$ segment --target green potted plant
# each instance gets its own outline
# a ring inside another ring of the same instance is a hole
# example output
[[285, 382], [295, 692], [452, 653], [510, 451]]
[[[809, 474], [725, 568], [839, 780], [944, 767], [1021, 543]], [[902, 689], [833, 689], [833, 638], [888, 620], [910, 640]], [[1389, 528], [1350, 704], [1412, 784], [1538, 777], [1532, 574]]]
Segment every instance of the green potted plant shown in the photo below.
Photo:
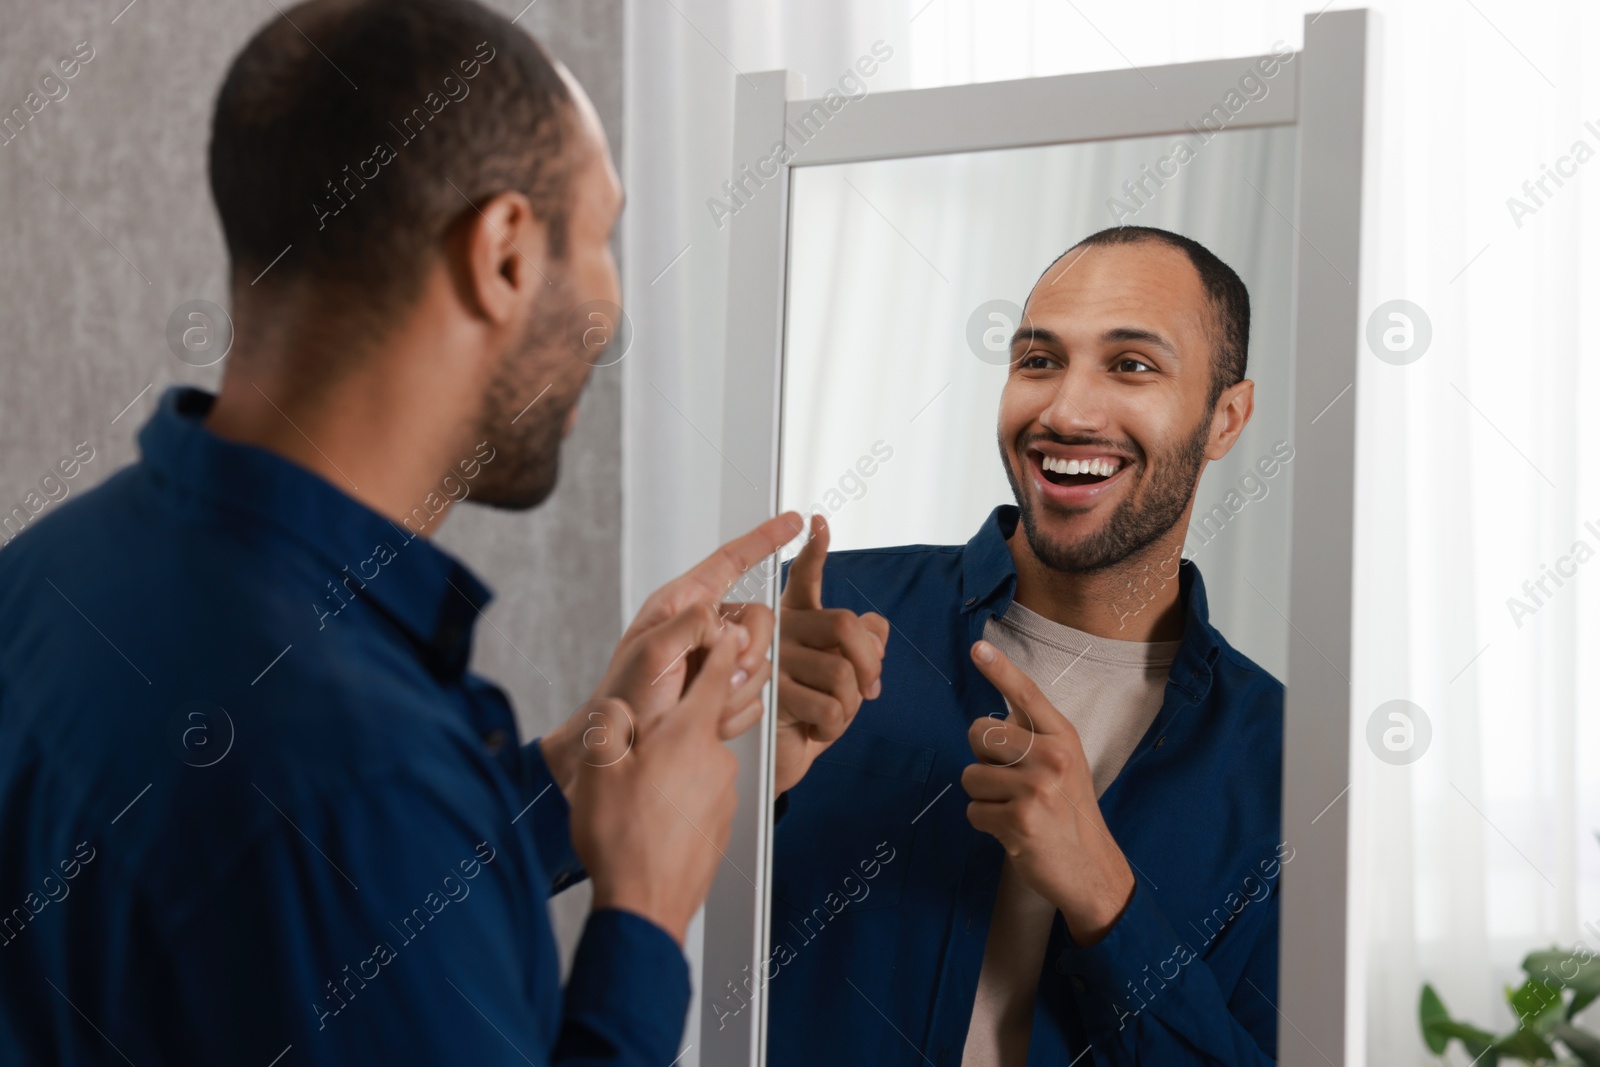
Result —
[[1600, 996], [1600, 957], [1582, 947], [1569, 951], [1554, 949], [1531, 952], [1521, 965], [1528, 978], [1517, 988], [1506, 987], [1507, 1001], [1519, 1022], [1517, 1028], [1499, 1036], [1451, 1017], [1431, 984], [1423, 984], [1419, 1006], [1419, 1018], [1423, 1039], [1430, 1051], [1441, 1056], [1451, 1040], [1460, 1040], [1476, 1067], [1495, 1067], [1504, 1060], [1563, 1067], [1600, 1067], [1600, 1036], [1575, 1024], [1575, 1017]]

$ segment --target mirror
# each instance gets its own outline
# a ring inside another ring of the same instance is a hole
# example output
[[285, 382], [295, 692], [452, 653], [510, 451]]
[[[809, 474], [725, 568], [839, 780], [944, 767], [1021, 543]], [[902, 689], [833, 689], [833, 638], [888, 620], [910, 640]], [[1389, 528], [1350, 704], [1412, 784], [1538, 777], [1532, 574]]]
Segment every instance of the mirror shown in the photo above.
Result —
[[[1080, 240], [1117, 222], [1108, 205], [1122, 207], [1120, 222], [1172, 231], [1198, 241], [1236, 271], [1251, 295], [1249, 378], [1255, 382], [1254, 414], [1225, 457], [1205, 467], [1182, 552], [1203, 571], [1213, 625], [1273, 678], [1283, 679], [1288, 656], [1289, 486], [1292, 475], [1291, 332], [1295, 128], [1276, 126], [1221, 132], [1150, 198], [1133, 199], [1121, 183], [1172, 151], [1175, 137], [1150, 137], [798, 168], [793, 179], [779, 468], [779, 509], [823, 512], [831, 525], [830, 566], [841, 566], [848, 550], [920, 545], [966, 546], [998, 505], [1016, 503], [996, 442], [997, 417], [1025, 300], [1047, 266]], [[913, 1046], [936, 1062], [1013, 1062], [1019, 1041], [1074, 1056], [1083, 1037], [1073, 1007], [1051, 1003], [1035, 972], [1058, 954], [1045, 952], [1054, 908], [1011, 885], [1000, 891], [1001, 852], [968, 825], [961, 771], [972, 759], [963, 711], [973, 694], [936, 702], [931, 691], [957, 689], [963, 667], [933, 635], [949, 628], [908, 615], [913, 606], [951, 599], [890, 589], [896, 582], [935, 583], [954, 572], [928, 565], [926, 549], [903, 555], [860, 555], [830, 588], [833, 606], [885, 613], [892, 628], [881, 697], [863, 703], [854, 722], [790, 793], [774, 837], [770, 951], [786, 964], [770, 979], [769, 1064], [866, 1061], [873, 1049], [896, 1062]], [[1022, 631], [1046, 643], [1035, 682], [1047, 687], [1064, 657], [1089, 657], [1078, 670], [1093, 694], [1103, 678], [1134, 677], [1103, 709], [1058, 708], [1083, 730], [1102, 794], [1137, 736], [1097, 753], [1093, 733], [1107, 722], [1153, 716], [1169, 669], [1119, 658], [1143, 648], [1117, 632], [1139, 617], [1149, 585], [1129, 569], [1113, 631], [1095, 636], [1035, 622]], [[1154, 856], [1132, 856], [1161, 889], [1149, 890], [1177, 929], [1206, 923], [1212, 897], [1227, 894], [1207, 872], [1187, 894]], [[1214, 826], [1239, 799], [1220, 786], [1215, 809], [1168, 816]], [[955, 1015], [971, 1016], [964, 1059], [948, 1058], [965, 1025], [951, 1025]], [[1228, 855], [1234, 881], [1260, 874], [1251, 860]], [[976, 933], [992, 915], [989, 937], [944, 938], [953, 922]], [[1277, 797], [1276, 751], [1271, 765], [1255, 767]], [[1199, 935], [1186, 935], [1203, 960], [1210, 946]], [[829, 1026], [805, 1025], [825, 1005]], [[1265, 899], [1270, 881], [1258, 878], [1250, 888]], [[948, 1043], [941, 1058], [918, 1042]]]
[[[742, 809], [708, 905], [697, 1016], [702, 1064], [1005, 1064], [1181, 1061], [1199, 1049], [1214, 1062], [1338, 1063], [1363, 1021], [1348, 993], [1350, 809], [1365, 799], [1351, 773], [1350, 636], [1366, 75], [1374, 24], [1362, 10], [1307, 15], [1302, 52], [818, 100], [788, 71], [751, 74], [736, 92], [734, 172], [748, 175], [732, 222], [721, 453], [739, 457], [740, 478], [722, 477], [721, 527], [730, 534], [783, 509], [826, 512], [831, 534], [820, 599], [886, 631], [881, 692], [809, 763], [793, 760], [795, 707], [775, 678], [761, 730], [740, 741]], [[809, 608], [789, 605], [776, 635], [780, 675], [825, 674], [803, 646]], [[982, 638], [1011, 658], [980, 666], [973, 650]], [[1253, 395], [1235, 371], [1246, 334]], [[858, 634], [855, 657], [871, 665], [876, 638]], [[1055, 258], [1100, 230], [1086, 251]]]

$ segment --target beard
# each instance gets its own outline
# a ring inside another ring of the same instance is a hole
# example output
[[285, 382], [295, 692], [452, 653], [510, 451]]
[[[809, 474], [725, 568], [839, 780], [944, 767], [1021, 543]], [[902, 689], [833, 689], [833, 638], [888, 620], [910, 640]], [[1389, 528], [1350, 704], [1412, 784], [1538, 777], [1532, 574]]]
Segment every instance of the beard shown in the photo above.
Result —
[[571, 347], [570, 313], [573, 303], [564, 284], [531, 314], [525, 331], [502, 360], [486, 392], [473, 439], [494, 447], [493, 462], [485, 462], [471, 496], [480, 503], [505, 510], [528, 510], [544, 502], [552, 493], [558, 481], [560, 451], [565, 423], [588, 378], [582, 359]]
[[1139, 480], [1098, 529], [1075, 541], [1050, 539], [1041, 531], [1033, 494], [1024, 491], [1002, 439], [1000, 445], [1003, 466], [1019, 507], [1021, 523], [1029, 546], [1035, 557], [1052, 570], [1084, 575], [1110, 568], [1140, 553], [1173, 529], [1180, 521], [1192, 497], [1203, 463], [1210, 425], [1209, 413], [1188, 436], [1159, 451], [1152, 466], [1151, 457], [1131, 441], [1120, 444], [1088, 438], [1056, 439], [1047, 434], [1035, 435], [1019, 443], [1018, 456], [1026, 456], [1026, 448], [1036, 440], [1053, 440], [1062, 445], [1104, 445], [1133, 456]]

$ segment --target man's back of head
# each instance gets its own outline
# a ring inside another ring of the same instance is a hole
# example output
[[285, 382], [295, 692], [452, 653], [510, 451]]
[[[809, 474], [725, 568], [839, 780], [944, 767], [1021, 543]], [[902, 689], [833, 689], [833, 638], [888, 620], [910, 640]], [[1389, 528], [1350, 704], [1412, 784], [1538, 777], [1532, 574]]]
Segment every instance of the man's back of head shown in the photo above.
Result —
[[308, 0], [257, 32], [232, 64], [217, 98], [210, 148], [210, 180], [229, 254], [236, 338], [208, 428], [219, 435], [284, 454], [397, 522], [459, 462], [483, 449], [502, 457], [474, 487], [474, 500], [506, 508], [534, 507], [554, 490], [560, 439], [570, 432], [594, 352], [573, 349], [569, 326], [581, 307], [615, 308], [620, 295], [608, 242], [622, 197], [597, 116], [581, 87], [520, 28], [472, 0]]
[[550, 229], [551, 250], [559, 259], [565, 237], [569, 87], [536, 42], [498, 15], [469, 0], [308, 0], [262, 28], [236, 57], [217, 97], [209, 155], [210, 184], [226, 240], [236, 300], [270, 302], [298, 289], [336, 302], [342, 313], [380, 328], [415, 296], [420, 279], [450, 224], [471, 205], [507, 189], [522, 190]]

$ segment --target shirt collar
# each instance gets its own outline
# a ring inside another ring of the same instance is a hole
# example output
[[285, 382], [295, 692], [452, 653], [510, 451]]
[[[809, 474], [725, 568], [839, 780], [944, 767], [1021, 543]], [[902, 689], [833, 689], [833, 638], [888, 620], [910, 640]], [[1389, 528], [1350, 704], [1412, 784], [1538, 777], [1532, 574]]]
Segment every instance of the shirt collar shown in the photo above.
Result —
[[190, 492], [287, 536], [315, 554], [327, 566], [329, 586], [354, 591], [390, 618], [417, 644], [433, 671], [458, 676], [465, 671], [470, 654], [473, 624], [493, 595], [486, 585], [455, 558], [422, 537], [380, 515], [314, 473], [264, 449], [223, 439], [201, 425], [216, 397], [199, 389], [177, 386], [164, 392], [157, 410], [138, 434], [144, 466], [182, 491]]
[[[987, 611], [1002, 617], [1015, 596], [1017, 578], [1014, 558], [1007, 543], [1020, 521], [1020, 509], [1014, 504], [997, 506], [964, 548], [962, 570], [962, 613]], [[1221, 636], [1210, 623], [1205, 588], [1198, 567], [1190, 560], [1180, 560], [1178, 575], [1180, 597], [1185, 606], [1185, 625], [1182, 640], [1168, 678], [1196, 702], [1209, 690], [1213, 666], [1222, 648]]]

